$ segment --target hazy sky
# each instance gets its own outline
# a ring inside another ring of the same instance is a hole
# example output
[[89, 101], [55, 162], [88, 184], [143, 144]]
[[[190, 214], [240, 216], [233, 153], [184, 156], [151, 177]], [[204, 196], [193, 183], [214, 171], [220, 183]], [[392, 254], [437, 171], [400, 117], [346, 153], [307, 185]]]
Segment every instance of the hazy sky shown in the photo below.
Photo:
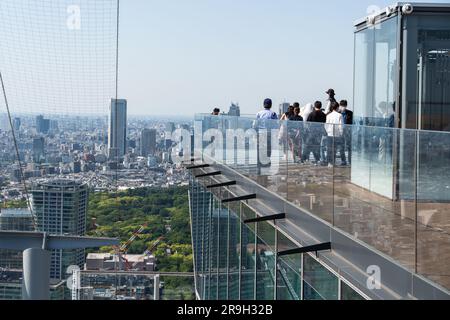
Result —
[[[128, 99], [129, 114], [193, 116], [194, 113], [210, 112], [215, 106], [227, 111], [232, 101], [239, 103], [243, 114], [254, 114], [259, 110], [264, 99], [270, 96], [276, 106], [283, 102], [299, 102], [303, 105], [318, 99], [325, 100], [325, 90], [331, 87], [337, 90], [337, 98], [352, 101], [353, 92], [353, 23], [376, 7], [383, 8], [392, 3], [386, 0], [317, 0], [313, 1], [291, 0], [121, 0], [119, 96]], [[0, 0], [0, 67], [5, 83], [9, 104], [13, 114], [21, 112], [47, 114], [108, 114], [111, 97], [115, 97], [116, 0]], [[4, 103], [0, 98], [0, 112], [5, 110]]]
[[[121, 11], [120, 63], [120, 95], [128, 99], [130, 113], [161, 114], [192, 114], [198, 112], [210, 112], [213, 107], [218, 106], [227, 111], [231, 101], [239, 102], [243, 113], [256, 113], [265, 97], [271, 97], [276, 105], [284, 101], [306, 103], [325, 98], [324, 92], [330, 87], [336, 88], [338, 97], [352, 100], [353, 62], [353, 21], [365, 16], [370, 6], [387, 7], [392, 1], [318, 0], [313, 1], [291, 0], [122, 0]], [[445, 1], [424, 1], [420, 2], [449, 2]]]

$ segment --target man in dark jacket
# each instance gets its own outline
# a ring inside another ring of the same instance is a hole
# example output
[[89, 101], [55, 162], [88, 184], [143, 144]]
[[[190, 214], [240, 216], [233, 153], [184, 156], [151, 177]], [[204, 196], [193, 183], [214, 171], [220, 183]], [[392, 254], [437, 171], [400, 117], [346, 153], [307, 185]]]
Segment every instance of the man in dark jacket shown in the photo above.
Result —
[[344, 124], [347, 125], [353, 125], [353, 112], [349, 110], [348, 109], [348, 104], [347, 100], [341, 100], [340, 103], [340, 113], [343, 115], [344, 119]]
[[[326, 159], [325, 155], [324, 157], [325, 150], [321, 148], [323, 138], [326, 139], [327, 135], [323, 125], [326, 123], [326, 116], [322, 110], [322, 104], [320, 101], [316, 101], [314, 105], [314, 110], [309, 116], [307, 120], [308, 131], [307, 135], [305, 150], [303, 157], [303, 161], [307, 161], [311, 153], [313, 153], [316, 163], [319, 163], [322, 155], [321, 154], [323, 151], [323, 156], [322, 160]], [[326, 143], [322, 146], [325, 147]]]
[[[341, 100], [340, 103], [340, 113], [343, 115], [345, 127], [344, 128], [344, 132], [342, 144], [339, 148], [341, 153], [344, 152], [342, 153], [348, 152], [348, 164], [351, 164], [352, 154], [352, 134], [353, 116], [353, 112], [349, 110], [348, 109], [348, 104], [347, 100]], [[344, 165], [346, 164], [345, 162]]]
[[308, 122], [325, 123], [326, 123], [326, 116], [322, 110], [322, 104], [320, 101], [316, 101], [314, 105], [315, 110], [310, 114], [307, 120]]

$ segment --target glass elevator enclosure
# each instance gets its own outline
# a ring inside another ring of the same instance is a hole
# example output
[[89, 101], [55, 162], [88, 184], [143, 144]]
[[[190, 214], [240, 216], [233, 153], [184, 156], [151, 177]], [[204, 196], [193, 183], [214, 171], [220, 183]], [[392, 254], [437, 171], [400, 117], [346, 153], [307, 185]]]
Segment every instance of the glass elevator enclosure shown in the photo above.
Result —
[[[366, 133], [355, 130], [352, 138], [355, 157], [352, 169], [352, 180], [354, 184], [394, 200], [450, 200], [450, 193], [446, 181], [450, 181], [446, 168], [450, 160], [450, 147], [443, 141], [450, 141], [445, 132], [450, 132], [450, 4], [413, 4], [399, 3], [378, 14], [356, 22], [354, 62], [354, 117], [355, 125], [385, 128], [374, 131], [369, 140]], [[429, 186], [417, 192], [416, 185]], [[402, 181], [411, 181], [411, 176], [416, 181], [412, 184]], [[433, 183], [443, 187], [431, 187]], [[439, 148], [430, 148], [431, 144]], [[442, 140], [442, 144], [435, 143]]]

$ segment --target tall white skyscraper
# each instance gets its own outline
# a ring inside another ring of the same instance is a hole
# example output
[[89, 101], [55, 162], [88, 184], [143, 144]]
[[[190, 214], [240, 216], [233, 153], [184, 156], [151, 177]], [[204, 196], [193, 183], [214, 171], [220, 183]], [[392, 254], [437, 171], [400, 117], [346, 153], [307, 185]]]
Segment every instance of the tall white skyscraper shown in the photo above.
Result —
[[122, 157], [126, 154], [127, 128], [127, 100], [123, 99], [112, 99], [110, 107], [108, 139], [109, 157], [113, 159], [117, 157]]

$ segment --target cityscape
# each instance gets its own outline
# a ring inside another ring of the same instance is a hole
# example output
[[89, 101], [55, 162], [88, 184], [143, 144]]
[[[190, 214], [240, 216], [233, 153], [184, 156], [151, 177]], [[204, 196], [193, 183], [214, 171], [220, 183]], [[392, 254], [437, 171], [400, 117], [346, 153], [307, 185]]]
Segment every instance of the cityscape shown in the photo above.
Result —
[[[59, 2], [52, 0], [0, 0], [0, 301], [172, 301], [177, 308], [172, 314], [206, 317], [220, 312], [212, 307], [193, 307], [196, 301], [224, 303], [222, 315], [253, 315], [251, 306], [260, 305], [259, 315], [273, 315], [276, 303], [288, 300], [301, 308], [306, 301], [450, 300], [450, 6], [449, 2], [398, 3], [359, 11], [361, 4], [346, 13], [341, 9], [343, 19], [364, 17], [353, 22], [336, 23], [336, 30], [327, 30], [327, 37], [344, 39], [329, 62], [317, 51], [317, 62], [306, 51], [273, 49], [275, 39], [301, 34], [304, 40], [322, 35], [321, 27], [292, 29], [290, 24], [278, 25], [291, 10], [315, 12], [330, 3], [306, 4], [285, 0], [278, 6], [269, 1], [240, 4], [204, 3], [195, 24], [183, 14], [198, 9], [198, 4], [135, 1], [135, 5], [118, 0]], [[153, 17], [143, 29], [141, 12], [153, 5]], [[258, 13], [266, 17], [266, 24], [255, 29]], [[143, 42], [146, 31], [155, 38]], [[237, 24], [228, 22], [232, 10]], [[260, 63], [262, 72], [251, 68]], [[230, 54], [242, 50], [242, 57]], [[339, 75], [331, 66], [343, 69]], [[234, 12], [235, 6], [247, 14]], [[211, 19], [218, 24], [209, 29]], [[174, 17], [166, 18], [171, 9]]]

